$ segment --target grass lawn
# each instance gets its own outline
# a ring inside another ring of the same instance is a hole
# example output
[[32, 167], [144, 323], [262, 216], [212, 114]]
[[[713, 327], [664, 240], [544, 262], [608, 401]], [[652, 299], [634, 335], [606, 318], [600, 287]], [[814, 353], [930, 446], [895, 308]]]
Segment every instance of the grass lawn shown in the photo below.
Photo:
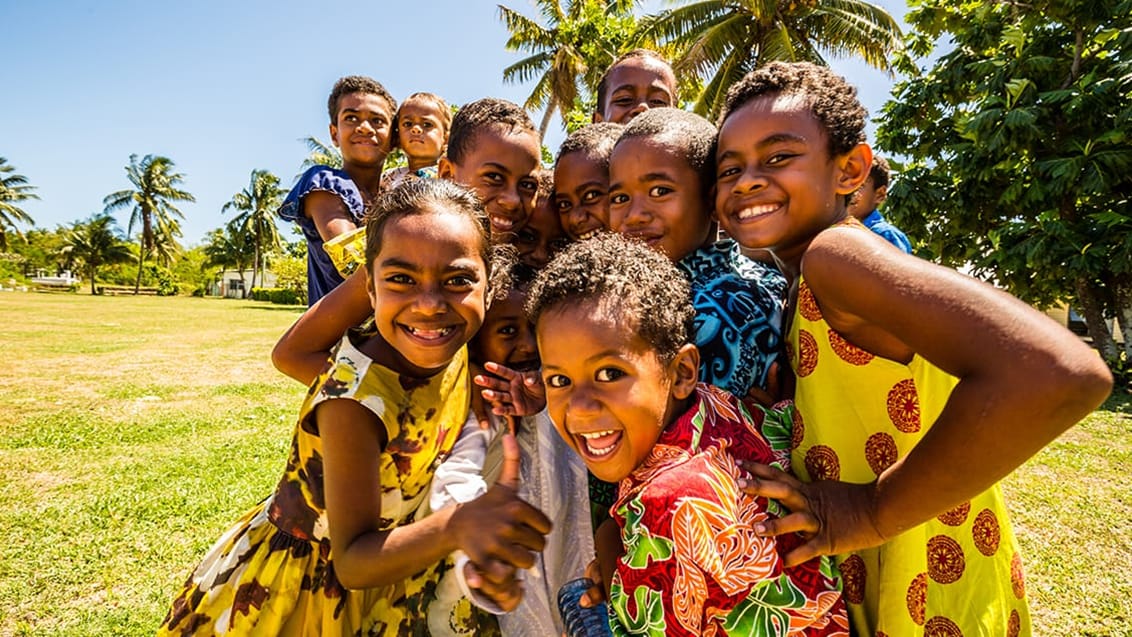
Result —
[[[305, 388], [275, 372], [269, 360], [270, 348], [300, 310], [262, 303], [214, 299], [0, 293], [0, 338], [5, 363], [0, 376], [0, 546], [0, 635], [152, 635], [189, 570], [225, 527], [271, 491], [284, 466], [293, 420]], [[1007, 479], [1006, 490], [1026, 560], [1027, 585], [1037, 635], [1127, 635], [1132, 627], [1132, 398], [1121, 394]]]

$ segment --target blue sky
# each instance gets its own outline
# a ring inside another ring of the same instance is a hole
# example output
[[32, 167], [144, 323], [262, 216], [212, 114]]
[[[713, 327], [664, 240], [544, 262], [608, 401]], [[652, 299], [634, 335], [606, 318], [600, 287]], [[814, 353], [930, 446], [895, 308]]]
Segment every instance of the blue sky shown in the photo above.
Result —
[[[409, 3], [368, 2], [323, 4], [290, 0], [204, 0], [193, 2], [50, 0], [35, 2], [0, 0], [0, 40], [8, 57], [0, 103], [0, 154], [35, 186], [40, 199], [22, 205], [40, 227], [51, 228], [100, 213], [105, 195], [129, 187], [124, 168], [131, 153], [164, 155], [171, 158], [197, 202], [181, 204], [185, 246], [199, 243], [208, 231], [228, 221], [220, 208], [246, 185], [253, 169], [270, 169], [289, 187], [308, 151], [301, 140], [311, 134], [328, 141], [326, 96], [338, 76], [367, 74], [381, 81], [398, 99], [418, 90], [432, 91], [459, 105], [488, 95], [523, 103], [532, 86], [503, 84], [501, 70], [522, 57], [503, 49], [508, 34], [498, 19], [496, 3], [483, 0], [419, 0]], [[893, 81], [859, 62], [833, 60], [834, 68], [858, 85], [865, 105], [874, 115], [887, 98]], [[503, 4], [532, 17], [539, 16], [531, 0], [503, 0]], [[553, 151], [565, 136], [556, 121], [545, 142]], [[877, 2], [899, 18], [906, 12], [901, 0]], [[648, 0], [643, 9], [652, 12], [666, 3]], [[116, 215], [124, 230], [128, 210]]]

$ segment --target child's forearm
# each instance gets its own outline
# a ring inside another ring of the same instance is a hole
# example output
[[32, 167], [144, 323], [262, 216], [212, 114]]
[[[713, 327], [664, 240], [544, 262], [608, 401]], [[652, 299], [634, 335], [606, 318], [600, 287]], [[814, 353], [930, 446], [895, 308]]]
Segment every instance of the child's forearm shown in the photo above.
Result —
[[287, 331], [276, 344], [272, 353], [272, 362], [279, 371], [307, 385], [313, 382], [322, 370], [332, 348], [342, 337], [348, 329], [361, 323], [373, 312], [366, 290], [366, 272], [361, 268], [344, 282], [309, 308]]
[[394, 584], [402, 581], [441, 561], [458, 548], [450, 528], [451, 519], [455, 507], [432, 514], [411, 524], [386, 531], [372, 532], [361, 535], [341, 550], [335, 545], [334, 554], [335, 570], [340, 582], [348, 589], [370, 588]]

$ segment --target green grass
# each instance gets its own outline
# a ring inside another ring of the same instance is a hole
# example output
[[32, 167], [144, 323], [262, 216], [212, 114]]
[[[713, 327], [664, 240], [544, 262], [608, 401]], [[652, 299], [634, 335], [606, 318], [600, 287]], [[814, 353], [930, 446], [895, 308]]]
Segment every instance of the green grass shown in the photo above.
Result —
[[[73, 636], [152, 635], [186, 575], [222, 531], [247, 509], [270, 493], [284, 466], [294, 418], [305, 389], [272, 369], [269, 350], [300, 310], [235, 300], [0, 293], [0, 349], [3, 365], [0, 382], [0, 635]], [[1012, 475], [1005, 485], [1025, 559], [1037, 635], [1127, 635], [1132, 622], [1132, 399], [1124, 395], [1115, 398]]]

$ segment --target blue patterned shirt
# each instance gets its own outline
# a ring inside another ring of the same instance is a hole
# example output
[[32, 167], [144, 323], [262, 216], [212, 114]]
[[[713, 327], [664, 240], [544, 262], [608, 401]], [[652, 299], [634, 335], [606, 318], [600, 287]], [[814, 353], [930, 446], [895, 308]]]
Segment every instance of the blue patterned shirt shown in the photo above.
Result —
[[770, 367], [777, 357], [781, 342], [782, 319], [787, 287], [785, 278], [773, 267], [742, 255], [735, 241], [724, 240], [697, 250], [676, 264], [690, 282], [695, 315], [693, 341], [701, 353], [700, 381], [720, 387], [737, 396], [745, 396], [752, 387], [765, 388]]
[[874, 209], [871, 213], [862, 220], [863, 224], [872, 231], [908, 254], [912, 254], [912, 247], [908, 238], [905, 234], [895, 226], [889, 222], [880, 214], [878, 210]]

